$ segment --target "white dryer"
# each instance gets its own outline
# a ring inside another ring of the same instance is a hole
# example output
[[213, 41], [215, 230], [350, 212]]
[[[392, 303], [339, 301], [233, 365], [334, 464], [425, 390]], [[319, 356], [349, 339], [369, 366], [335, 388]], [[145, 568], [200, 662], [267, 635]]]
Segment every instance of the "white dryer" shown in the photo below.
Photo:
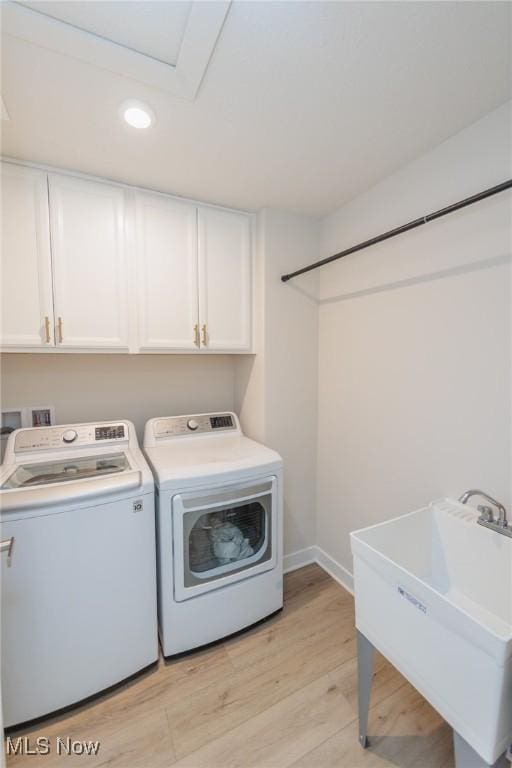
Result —
[[18, 430], [10, 434], [0, 475], [2, 562], [2, 635], [1, 654], [4, 725], [10, 726], [38, 718], [78, 702], [125, 679], [158, 659], [154, 487], [151, 473], [140, 450], [133, 425], [128, 420], [111, 423], [82, 424]]
[[158, 606], [160, 637], [164, 655], [169, 657], [218, 640], [257, 622], [281, 609], [283, 604], [282, 541], [283, 515], [282, 490], [282, 459], [276, 452], [244, 436], [235, 413], [217, 413], [151, 419], [145, 427], [144, 450], [153, 471], [157, 488], [157, 542]]

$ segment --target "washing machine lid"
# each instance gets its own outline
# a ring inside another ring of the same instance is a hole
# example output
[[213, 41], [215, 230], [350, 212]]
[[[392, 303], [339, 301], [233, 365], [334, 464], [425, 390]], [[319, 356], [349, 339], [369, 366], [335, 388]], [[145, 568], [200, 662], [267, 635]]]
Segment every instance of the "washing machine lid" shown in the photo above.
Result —
[[125, 471], [131, 468], [125, 453], [120, 452], [106, 455], [71, 457], [44, 462], [21, 464], [17, 465], [7, 479], [1, 486], [1, 490], [17, 488], [32, 488], [49, 484], [73, 481], [95, 477], [100, 477]]
[[163, 443], [154, 447], [146, 447], [145, 452], [154, 473], [155, 481], [161, 490], [169, 486], [177, 488], [211, 482], [216, 483], [239, 478], [249, 473], [273, 473], [282, 467], [282, 460], [277, 452], [240, 434], [226, 436], [217, 435], [201, 439], [187, 438]]

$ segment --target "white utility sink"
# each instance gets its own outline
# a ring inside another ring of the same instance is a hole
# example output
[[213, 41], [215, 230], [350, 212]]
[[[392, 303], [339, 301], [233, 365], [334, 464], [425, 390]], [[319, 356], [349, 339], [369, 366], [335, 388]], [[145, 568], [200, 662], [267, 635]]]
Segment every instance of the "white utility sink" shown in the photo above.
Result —
[[483, 760], [482, 764], [493, 765], [512, 742], [512, 539], [477, 524], [478, 513], [472, 508], [455, 501], [445, 499], [432, 503], [429, 507], [351, 534], [354, 569], [357, 630], [407, 678]]

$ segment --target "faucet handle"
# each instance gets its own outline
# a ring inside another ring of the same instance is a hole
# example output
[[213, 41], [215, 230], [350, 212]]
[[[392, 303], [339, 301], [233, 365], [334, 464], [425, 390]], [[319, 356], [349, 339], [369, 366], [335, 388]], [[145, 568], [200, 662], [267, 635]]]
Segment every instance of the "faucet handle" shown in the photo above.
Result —
[[508, 523], [505, 509], [500, 507], [499, 511], [499, 515], [496, 521], [497, 525], [503, 528], [508, 528]]
[[494, 521], [493, 509], [489, 506], [483, 505], [478, 505], [477, 509], [480, 514], [479, 520], [483, 522], [489, 522], [493, 523]]

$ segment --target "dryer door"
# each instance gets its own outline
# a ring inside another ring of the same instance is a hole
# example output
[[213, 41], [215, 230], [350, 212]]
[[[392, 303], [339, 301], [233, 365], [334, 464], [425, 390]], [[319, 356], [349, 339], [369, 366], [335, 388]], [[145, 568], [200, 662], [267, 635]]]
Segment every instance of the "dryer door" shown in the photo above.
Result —
[[277, 524], [277, 481], [275, 476], [241, 485], [237, 485], [174, 496], [172, 502], [173, 515], [175, 600], [182, 601], [271, 569], [276, 566]]

